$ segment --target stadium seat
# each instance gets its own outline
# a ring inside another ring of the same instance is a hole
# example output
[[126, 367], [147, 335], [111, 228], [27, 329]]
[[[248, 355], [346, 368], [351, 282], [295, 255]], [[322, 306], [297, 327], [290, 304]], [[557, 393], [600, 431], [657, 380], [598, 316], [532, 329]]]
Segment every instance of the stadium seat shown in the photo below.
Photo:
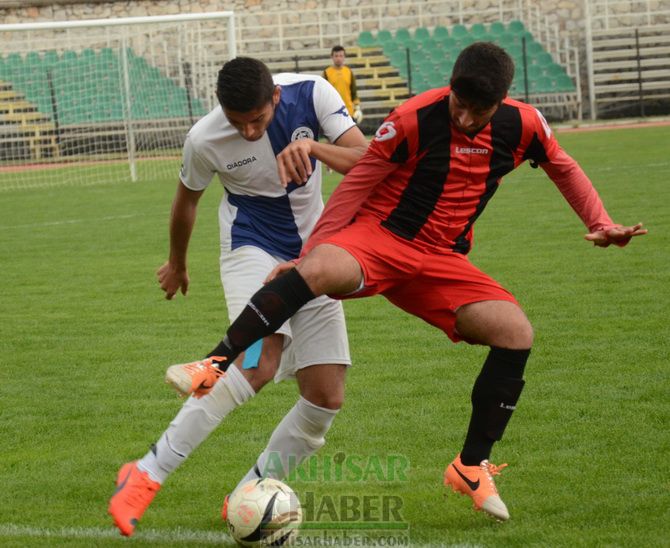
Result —
[[438, 40], [443, 40], [448, 37], [449, 37], [449, 33], [447, 28], [443, 26], [436, 26], [433, 30], [432, 37]]
[[547, 51], [542, 51], [534, 57], [534, 63], [542, 67], [548, 67], [553, 64], [553, 59], [550, 53], [546, 52]]
[[533, 40], [526, 42], [526, 47], [527, 55], [529, 58], [537, 56], [540, 53], [544, 51], [543, 46], [539, 43]]
[[492, 23], [491, 23], [489, 27], [489, 33], [494, 36], [498, 36], [504, 33], [505, 31], [505, 27], [503, 23], [501, 22], [497, 21]]
[[517, 20], [513, 20], [508, 23], [507, 30], [512, 33], [520, 35], [524, 33], [525, 29], [524, 25], [521, 21]]
[[474, 23], [470, 28], [470, 35], [474, 38], [479, 41], [484, 40], [488, 33], [485, 26], [481, 23]]
[[451, 37], [456, 40], [460, 40], [469, 35], [467, 28], [461, 24], [457, 24], [452, 27], [451, 33]]
[[430, 32], [429, 32], [427, 28], [423, 27], [419, 27], [415, 29], [414, 34], [414, 40], [419, 42], [423, 42], [431, 38]]
[[383, 29], [378, 31], [377, 36], [377, 42], [382, 46], [387, 43], [393, 41], [393, 37], [390, 31]]
[[544, 67], [544, 71], [548, 76], [556, 78], [561, 75], [565, 74], [565, 69], [560, 65], [556, 63], [552, 62], [552, 63]]
[[402, 45], [408, 46], [412, 42], [412, 38], [407, 28], [398, 28], [395, 33], [395, 40]]
[[564, 73], [556, 77], [556, 90], [564, 92], [573, 92], [577, 89], [572, 79], [568, 74]]
[[376, 46], [377, 42], [370, 31], [363, 31], [359, 33], [358, 41], [358, 45], [363, 48], [372, 47]]
[[454, 49], [457, 45], [457, 40], [450, 36], [446, 36], [438, 40], [441, 45], [442, 49], [447, 50]]

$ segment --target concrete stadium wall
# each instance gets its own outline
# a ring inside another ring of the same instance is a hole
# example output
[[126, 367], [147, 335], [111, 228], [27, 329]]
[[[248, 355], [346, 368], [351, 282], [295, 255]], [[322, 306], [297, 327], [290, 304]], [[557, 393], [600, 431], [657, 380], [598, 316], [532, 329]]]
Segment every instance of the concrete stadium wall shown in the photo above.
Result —
[[[293, 11], [298, 13], [319, 8], [336, 8], [370, 6], [385, 4], [387, 0], [185, 0], [126, 0], [122, 1], [82, 0], [0, 0], [0, 20], [4, 23], [15, 23], [93, 18], [124, 17], [231, 10], [238, 12], [259, 13], [273, 11]], [[542, 0], [536, 3], [549, 15], [548, 19], [559, 27], [562, 34], [570, 37], [575, 45], [581, 44], [584, 26], [583, 0]], [[497, 0], [466, 0], [463, 4], [472, 5], [482, 10], [499, 5]]]

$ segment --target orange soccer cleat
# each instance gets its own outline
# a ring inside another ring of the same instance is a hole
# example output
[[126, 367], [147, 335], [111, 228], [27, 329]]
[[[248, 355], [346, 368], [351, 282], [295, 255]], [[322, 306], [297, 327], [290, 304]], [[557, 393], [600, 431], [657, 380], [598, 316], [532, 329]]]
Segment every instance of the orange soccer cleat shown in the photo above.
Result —
[[124, 464], [119, 471], [117, 478], [117, 488], [109, 503], [108, 512], [113, 518], [116, 526], [124, 536], [131, 536], [138, 522], [150, 504], [160, 488], [160, 484], [150, 479], [148, 474], [139, 470], [136, 461]]
[[182, 364], [171, 365], [167, 370], [166, 375], [166, 382], [174, 387], [181, 395], [185, 396], [193, 394], [197, 399], [209, 393], [219, 378], [226, 374], [216, 366], [220, 363], [226, 361], [226, 358], [214, 356], [203, 360]]
[[227, 520], [228, 511], [228, 507], [230, 495], [226, 495], [224, 499], [223, 505], [222, 507], [221, 514], [223, 521]]
[[468, 466], [463, 465], [459, 454], [446, 469], [444, 475], [444, 484], [451, 487], [453, 491], [470, 496], [473, 500], [475, 509], [484, 511], [499, 520], [504, 521], [509, 520], [509, 513], [506, 506], [499, 496], [493, 477], [498, 474], [507, 464], [497, 466], [486, 460], [481, 461], [480, 465]]

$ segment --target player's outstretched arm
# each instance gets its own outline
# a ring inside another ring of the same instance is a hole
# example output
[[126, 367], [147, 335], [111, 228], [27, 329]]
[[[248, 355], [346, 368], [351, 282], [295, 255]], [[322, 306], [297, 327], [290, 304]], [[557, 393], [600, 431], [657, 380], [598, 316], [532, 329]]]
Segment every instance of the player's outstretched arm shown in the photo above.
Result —
[[630, 241], [632, 237], [644, 235], [648, 233], [648, 229], [644, 229], [642, 222], [632, 226], [618, 226], [596, 230], [585, 235], [585, 240], [593, 242], [594, 246], [607, 247], [612, 244], [623, 247]]
[[170, 220], [170, 250], [169, 259], [157, 271], [157, 276], [160, 287], [165, 293], [166, 299], [171, 300], [180, 289], [184, 296], [188, 292], [189, 279], [186, 260], [188, 245], [196, 217], [197, 205], [203, 191], [194, 191], [189, 189], [180, 181], [173, 201]]

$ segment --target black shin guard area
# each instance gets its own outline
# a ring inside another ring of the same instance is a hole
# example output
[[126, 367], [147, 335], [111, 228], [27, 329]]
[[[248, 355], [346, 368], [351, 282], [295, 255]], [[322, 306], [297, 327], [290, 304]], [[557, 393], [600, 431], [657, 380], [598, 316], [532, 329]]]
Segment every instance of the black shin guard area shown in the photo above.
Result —
[[517, 379], [501, 377], [489, 379], [480, 376], [477, 380], [472, 394], [473, 418], [477, 415], [478, 421], [478, 429], [490, 439], [494, 441], [500, 440], [516, 406], [525, 382], [523, 379]]
[[274, 333], [282, 324], [296, 313], [302, 306], [315, 297], [300, 274], [295, 268], [276, 278], [256, 292], [238, 317], [231, 325], [227, 332], [226, 342], [234, 354], [233, 358], [228, 357], [230, 361], [256, 341]]
[[474, 385], [471, 399], [472, 403], [472, 415], [462, 455], [462, 462], [467, 465], [474, 465], [488, 458], [494, 442], [500, 440], [511, 417], [526, 381], [521, 379], [530, 350], [507, 350], [493, 347]]

